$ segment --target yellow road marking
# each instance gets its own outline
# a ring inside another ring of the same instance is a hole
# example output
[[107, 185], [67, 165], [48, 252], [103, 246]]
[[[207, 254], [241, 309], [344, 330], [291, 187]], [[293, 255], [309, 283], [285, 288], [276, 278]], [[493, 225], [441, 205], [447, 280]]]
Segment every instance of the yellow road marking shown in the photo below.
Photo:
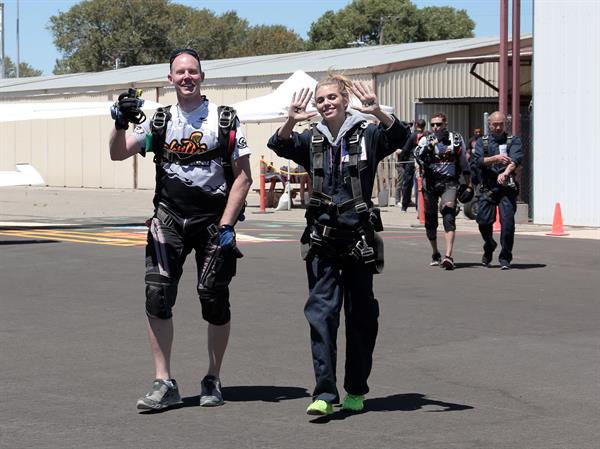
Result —
[[[146, 231], [134, 232], [112, 231], [92, 232], [58, 229], [23, 229], [21, 230], [8, 230], [0, 231], [0, 235], [34, 239], [55, 240], [65, 242], [108, 245], [129, 247], [134, 246], [144, 246], [147, 240]], [[245, 234], [238, 234], [237, 237], [238, 242], [251, 243], [257, 243], [281, 241], [296, 241], [257, 237]]]

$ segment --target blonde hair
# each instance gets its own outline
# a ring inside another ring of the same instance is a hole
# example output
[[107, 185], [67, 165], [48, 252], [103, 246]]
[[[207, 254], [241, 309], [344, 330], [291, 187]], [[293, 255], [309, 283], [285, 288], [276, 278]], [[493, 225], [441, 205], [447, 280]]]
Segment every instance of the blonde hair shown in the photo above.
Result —
[[339, 73], [329, 70], [327, 77], [321, 80], [316, 84], [314, 94], [314, 98], [316, 98], [316, 94], [319, 88], [326, 85], [333, 85], [337, 86], [339, 91], [343, 98], [349, 102], [350, 100], [351, 89], [353, 85], [352, 81], [350, 79]]

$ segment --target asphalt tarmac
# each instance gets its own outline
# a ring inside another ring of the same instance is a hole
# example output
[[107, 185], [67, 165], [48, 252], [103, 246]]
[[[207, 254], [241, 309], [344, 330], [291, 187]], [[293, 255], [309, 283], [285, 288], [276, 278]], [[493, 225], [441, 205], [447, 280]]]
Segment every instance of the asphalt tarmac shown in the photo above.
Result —
[[[297, 242], [302, 226], [299, 222], [275, 222], [257, 219], [238, 225], [243, 257], [232, 285], [232, 336], [221, 372], [226, 404], [216, 408], [199, 408], [199, 385], [207, 367], [206, 332], [196, 295], [193, 257], [188, 260], [174, 311], [175, 333], [172, 367], [184, 399], [184, 406], [159, 413], [138, 413], [134, 402], [150, 388], [154, 374], [145, 328], [144, 303], [144, 228], [88, 228], [61, 234], [54, 230], [0, 232], [0, 353], [2, 380], [0, 387], [0, 448], [236, 448], [294, 448], [595, 449], [599, 447], [598, 413], [600, 404], [600, 241], [517, 235], [513, 270], [480, 267], [481, 241], [475, 230], [458, 232], [455, 255], [457, 270], [450, 272], [428, 266], [430, 250], [422, 229], [390, 226], [385, 233], [386, 269], [375, 281], [375, 293], [381, 304], [380, 329], [365, 411], [358, 414], [337, 413], [317, 420], [304, 414], [314, 384], [307, 323], [302, 312], [308, 289]], [[338, 386], [342, 389], [344, 358], [343, 319], [338, 338]]]

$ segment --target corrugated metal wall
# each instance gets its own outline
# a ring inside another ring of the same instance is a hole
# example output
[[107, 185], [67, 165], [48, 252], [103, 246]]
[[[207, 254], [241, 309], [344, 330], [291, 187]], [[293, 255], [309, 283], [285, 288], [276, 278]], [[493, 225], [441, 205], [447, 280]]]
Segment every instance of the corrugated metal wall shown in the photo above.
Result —
[[[421, 98], [482, 98], [497, 97], [497, 93], [482, 83], [469, 73], [471, 64], [438, 64], [381, 75], [377, 75], [378, 96], [382, 103], [394, 106], [397, 116], [403, 120], [410, 121], [414, 120], [414, 104]], [[477, 73], [495, 84], [497, 80], [497, 64], [486, 63], [478, 66]]]
[[533, 218], [535, 223], [552, 223], [555, 203], [560, 202], [564, 224], [574, 225], [600, 226], [600, 202], [597, 197], [600, 190], [600, 153], [595, 142], [597, 125], [600, 121], [600, 63], [597, 58], [600, 53], [600, 1], [572, 0], [568, 2], [553, 2], [534, 0], [534, 101], [533, 120], [534, 152], [533, 156], [534, 184]]

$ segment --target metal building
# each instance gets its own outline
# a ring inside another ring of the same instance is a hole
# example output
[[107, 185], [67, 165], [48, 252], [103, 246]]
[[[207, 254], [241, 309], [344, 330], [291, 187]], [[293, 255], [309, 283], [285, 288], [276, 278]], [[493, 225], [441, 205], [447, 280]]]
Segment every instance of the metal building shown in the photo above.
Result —
[[600, 154], [595, 143], [596, 124], [600, 123], [600, 30], [598, 23], [600, 19], [600, 2], [587, 0], [572, 0], [568, 2], [553, 2], [534, 0], [534, 7], [534, 102], [533, 115], [535, 150], [533, 155], [534, 177], [533, 218], [536, 223], [553, 223], [555, 204], [560, 203], [564, 224], [600, 227], [600, 202], [597, 197], [600, 190]]
[[[331, 68], [355, 79], [374, 82], [381, 103], [391, 105], [400, 119], [410, 121], [417, 117], [427, 118], [435, 110], [446, 112], [453, 128], [468, 137], [473, 128], [481, 126], [483, 112], [497, 109], [497, 92], [470, 73], [474, 65], [470, 62], [447, 64], [449, 58], [469, 58], [498, 53], [499, 39], [490, 37], [354, 48], [204, 61], [202, 66], [207, 75], [202, 91], [216, 104], [229, 104], [270, 93], [294, 71], [300, 69], [319, 80]], [[12, 170], [17, 162], [30, 162], [36, 167], [50, 186], [122, 188], [153, 188], [154, 168], [150, 159], [138, 156], [119, 163], [110, 162], [108, 151], [108, 138], [112, 123], [108, 112], [102, 116], [58, 119], [0, 122], [0, 170]], [[20, 79], [0, 80], [0, 102], [114, 101], [118, 93], [132, 86], [143, 88], [145, 97], [163, 104], [172, 104], [175, 100], [174, 92], [167, 80], [168, 64], [124, 68], [113, 71]], [[266, 147], [267, 138], [276, 131], [278, 124], [246, 124], [245, 133], [252, 152], [252, 170], [258, 170], [258, 161], [262, 154], [268, 161], [277, 159]], [[477, 66], [478, 75], [493, 84], [497, 79], [497, 63], [484, 61]], [[531, 36], [525, 36], [520, 44], [524, 47], [531, 44]]]

